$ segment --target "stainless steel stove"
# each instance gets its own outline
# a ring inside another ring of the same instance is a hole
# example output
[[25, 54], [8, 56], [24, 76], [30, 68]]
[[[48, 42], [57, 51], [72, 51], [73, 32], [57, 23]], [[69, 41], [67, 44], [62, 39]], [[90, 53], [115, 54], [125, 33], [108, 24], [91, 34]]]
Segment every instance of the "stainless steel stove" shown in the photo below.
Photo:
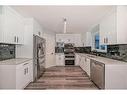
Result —
[[74, 45], [71, 43], [66, 44], [64, 45], [64, 49], [65, 61], [65, 66], [68, 65], [75, 65], [75, 58], [74, 49]]

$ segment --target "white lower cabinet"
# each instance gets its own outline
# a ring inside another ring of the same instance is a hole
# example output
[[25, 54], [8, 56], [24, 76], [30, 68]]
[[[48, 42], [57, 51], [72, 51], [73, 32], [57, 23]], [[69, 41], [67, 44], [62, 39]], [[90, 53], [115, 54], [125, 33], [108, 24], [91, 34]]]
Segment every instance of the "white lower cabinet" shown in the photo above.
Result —
[[85, 61], [83, 60], [85, 60], [83, 56], [81, 56], [80, 65], [80, 66], [85, 72], [85, 65], [84, 67]]
[[90, 75], [90, 59], [88, 57], [82, 56], [77, 54], [76, 56], [79, 56], [75, 59], [78, 60], [75, 62], [78, 62], [80, 67], [86, 72], [89, 77]]
[[32, 67], [33, 63], [32, 60], [28, 60], [30, 61], [27, 61], [23, 63], [15, 65], [16, 64], [11, 65], [11, 63], [7, 65], [6, 64], [4, 65], [0, 65], [0, 76], [1, 74], [0, 83], [0, 89], [24, 89], [32, 80], [33, 82], [33, 71]]
[[56, 54], [56, 65], [59, 66], [65, 66], [64, 58], [64, 54]]
[[16, 88], [19, 89], [25, 88], [32, 80], [32, 63], [34, 62], [30, 61], [27, 61], [29, 62], [26, 62], [22, 64], [16, 66]]
[[78, 66], [80, 65], [81, 57], [80, 55], [76, 54], [75, 55], [75, 65]]
[[86, 60], [85, 65], [86, 63], [86, 72], [88, 75], [89, 77], [90, 75], [90, 59], [88, 58], [84, 59]]

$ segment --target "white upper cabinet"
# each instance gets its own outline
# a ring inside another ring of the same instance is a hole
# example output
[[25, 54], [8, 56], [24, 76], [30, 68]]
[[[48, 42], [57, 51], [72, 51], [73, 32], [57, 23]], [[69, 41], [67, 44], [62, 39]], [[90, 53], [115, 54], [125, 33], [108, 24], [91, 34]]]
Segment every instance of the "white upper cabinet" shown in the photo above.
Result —
[[2, 7], [1, 5], [1, 11], [0, 16], [1, 20], [0, 18], [1, 21], [0, 26], [1, 31], [0, 29], [1, 32], [0, 35], [1, 40], [0, 38], [0, 43], [16, 44], [23, 44], [23, 39], [24, 33], [23, 35], [24, 31], [24, 26], [23, 17], [21, 16], [14, 10], [10, 7], [6, 6], [7, 7]]
[[92, 36], [91, 32], [86, 32], [84, 37], [85, 41], [84, 39], [84, 45], [85, 47], [90, 46], [92, 46]]
[[74, 35], [70, 34], [56, 34], [56, 42], [60, 42], [69, 43], [74, 43]]
[[102, 45], [117, 44], [127, 44], [127, 36], [126, 38], [127, 33], [127, 29], [126, 25], [127, 19], [126, 20], [127, 14], [127, 7], [125, 6], [117, 6], [113, 8], [108, 14], [109, 15], [106, 15], [100, 23], [100, 32], [99, 30], [100, 34], [100, 44]]
[[81, 34], [73, 34], [75, 35], [74, 39], [75, 47], [82, 47], [83, 45], [81, 38]]
[[81, 39], [81, 35], [79, 34], [56, 34], [56, 42], [60, 42], [69, 43], [74, 43], [75, 45], [75, 47], [81, 47], [82, 45]]
[[105, 17], [104, 18], [100, 23], [100, 29], [99, 27], [100, 37], [100, 44], [104, 45], [111, 44], [116, 44], [117, 42], [116, 41], [117, 37], [116, 33], [117, 35], [116, 26], [116, 9], [115, 8]]

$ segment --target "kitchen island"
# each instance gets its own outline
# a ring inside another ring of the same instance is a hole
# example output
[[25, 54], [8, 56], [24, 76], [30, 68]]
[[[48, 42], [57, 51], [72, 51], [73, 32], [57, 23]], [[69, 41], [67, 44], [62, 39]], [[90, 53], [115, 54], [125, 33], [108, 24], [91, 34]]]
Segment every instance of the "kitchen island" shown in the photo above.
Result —
[[[89, 54], [80, 53], [76, 53], [76, 60], [79, 64], [82, 69], [87, 72], [87, 73], [93, 82], [95, 82], [96, 85], [97, 83], [98, 88], [99, 86], [98, 84], [99, 82], [101, 82], [101, 79], [103, 79], [104, 85], [103, 89], [127, 89], [127, 63], [125, 62], [120, 61], [107, 58], [102, 57]], [[98, 79], [99, 80], [98, 83], [95, 81], [91, 78], [94, 76], [94, 78], [95, 77], [95, 73], [94, 73], [94, 75], [93, 74], [93, 70], [94, 69], [94, 72], [95, 72], [97, 71], [98, 69], [98, 73], [96, 75], [97, 75], [96, 79]], [[100, 69], [99, 64], [103, 64], [102, 65], [104, 64], [104, 71], [102, 74], [103, 69], [102, 71], [101, 68]], [[91, 64], [95, 64], [96, 63], [98, 68], [94, 68], [96, 69], [93, 68], [93, 66], [91, 68]], [[105, 76], [100, 79], [99, 75], [100, 73], [102, 77], [103, 76]]]

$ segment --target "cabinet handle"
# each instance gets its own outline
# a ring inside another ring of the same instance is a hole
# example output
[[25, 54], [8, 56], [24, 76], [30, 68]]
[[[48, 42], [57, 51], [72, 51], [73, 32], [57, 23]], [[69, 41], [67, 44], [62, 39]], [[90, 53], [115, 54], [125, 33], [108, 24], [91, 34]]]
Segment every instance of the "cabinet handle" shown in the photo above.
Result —
[[22, 65], [27, 65], [29, 63], [26, 63]]
[[26, 70], [27, 70], [27, 74], [28, 72], [28, 66]]
[[17, 36], [17, 44], [19, 40]]
[[16, 42], [16, 36], [14, 36], [14, 42]]
[[24, 70], [24, 75], [26, 75], [26, 67]]
[[105, 42], [105, 37], [104, 39], [104, 44]]
[[28, 67], [24, 69], [24, 75], [28, 74], [29, 70], [28, 71]]
[[108, 43], [108, 38], [106, 38], [106, 43]]

